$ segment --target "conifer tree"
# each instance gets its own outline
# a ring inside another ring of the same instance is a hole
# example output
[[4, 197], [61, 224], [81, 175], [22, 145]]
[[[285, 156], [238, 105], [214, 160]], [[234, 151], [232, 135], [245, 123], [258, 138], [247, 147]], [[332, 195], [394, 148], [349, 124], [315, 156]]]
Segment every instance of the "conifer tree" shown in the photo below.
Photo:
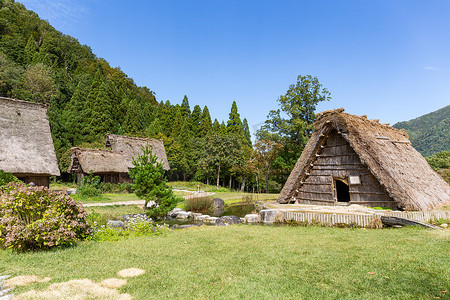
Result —
[[210, 114], [207, 106], [205, 104], [205, 106], [202, 113], [201, 118], [200, 130], [199, 131], [200, 137], [204, 137], [210, 133], [212, 129], [212, 124]]
[[251, 136], [250, 131], [248, 126], [248, 122], [246, 118], [244, 118], [243, 121], [242, 125], [243, 127], [243, 131], [244, 141], [246, 145], [251, 147], [252, 145]]
[[185, 95], [182, 101], [181, 108], [183, 118], [187, 119], [188, 118], [189, 118], [191, 114], [190, 107], [188, 99], [189, 98]]
[[239, 140], [243, 138], [243, 129], [242, 124], [239, 113], [238, 112], [237, 105], [235, 101], [233, 101], [230, 114], [229, 115], [229, 119], [227, 123], [227, 132], [228, 134], [236, 136]]
[[212, 133], [216, 134], [220, 134], [221, 130], [221, 126], [217, 119], [215, 119], [212, 125]]
[[201, 119], [202, 111], [199, 105], [195, 105], [190, 117], [189, 122], [190, 131], [192, 132], [193, 136], [195, 136], [199, 137], [201, 124]]
[[176, 138], [180, 135], [182, 128], [184, 124], [185, 118], [184, 120], [183, 115], [182, 108], [178, 105], [176, 105], [175, 108], [176, 112], [172, 127], [171, 135], [170, 136], [174, 138]]

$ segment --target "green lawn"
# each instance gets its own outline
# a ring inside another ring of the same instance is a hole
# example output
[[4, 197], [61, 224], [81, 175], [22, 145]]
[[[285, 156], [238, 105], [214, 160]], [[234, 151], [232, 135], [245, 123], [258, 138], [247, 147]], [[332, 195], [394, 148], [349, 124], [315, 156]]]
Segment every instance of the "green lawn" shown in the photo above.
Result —
[[310, 227], [276, 227], [235, 225], [224, 227], [203, 227], [169, 232], [162, 236], [146, 236], [114, 242], [84, 242], [74, 247], [52, 251], [18, 254], [7, 251], [0, 251], [0, 274], [21, 275], [34, 275], [52, 278], [49, 283], [38, 283], [14, 289], [16, 295], [32, 289], [44, 290], [52, 283], [85, 278], [98, 282], [108, 278], [119, 278], [116, 274], [120, 269], [139, 268], [146, 271], [145, 275], [127, 279], [127, 284], [118, 290], [123, 293], [128, 293], [136, 299], [344, 299], [431, 299], [435, 297], [448, 298], [450, 277], [450, 231], [413, 230], [408, 228], [377, 230], [349, 229]]
[[97, 197], [83, 198], [78, 195], [71, 195], [71, 197], [77, 201], [84, 203], [82, 204], [89, 203], [100, 203], [119, 202], [132, 201], [141, 200], [133, 193], [118, 193], [114, 194], [106, 193], [107, 194], [103, 194], [99, 197]]

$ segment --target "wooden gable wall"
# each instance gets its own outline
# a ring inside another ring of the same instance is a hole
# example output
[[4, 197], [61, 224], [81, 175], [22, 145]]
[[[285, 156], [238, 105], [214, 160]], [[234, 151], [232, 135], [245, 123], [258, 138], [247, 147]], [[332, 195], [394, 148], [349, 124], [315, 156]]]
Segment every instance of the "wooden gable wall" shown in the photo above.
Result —
[[345, 139], [335, 130], [330, 132], [326, 141], [315, 154], [315, 158], [307, 171], [304, 181], [300, 183], [300, 187], [295, 192], [294, 196], [298, 203], [307, 204], [332, 205], [341, 204], [337, 199], [335, 184], [336, 180], [340, 180], [348, 185], [348, 180], [349, 176], [359, 176], [360, 184], [353, 185], [349, 185], [350, 201], [342, 204], [358, 204], [375, 207], [381, 206], [396, 209], [397, 205], [378, 181], [371, 173], [367, 166], [363, 164], [356, 153]]

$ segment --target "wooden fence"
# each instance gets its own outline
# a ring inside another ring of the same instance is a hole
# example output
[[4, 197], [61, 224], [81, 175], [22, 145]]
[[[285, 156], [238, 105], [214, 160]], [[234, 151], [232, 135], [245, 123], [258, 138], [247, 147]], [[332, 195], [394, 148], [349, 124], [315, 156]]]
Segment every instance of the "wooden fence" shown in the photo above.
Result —
[[282, 211], [283, 218], [285, 222], [291, 221], [313, 223], [320, 223], [330, 225], [330, 226], [341, 223], [349, 224], [353, 224], [364, 227], [368, 226], [374, 218], [380, 218], [382, 215], [398, 217], [423, 222], [428, 222], [433, 219], [450, 218], [450, 211], [415, 212], [383, 212], [372, 214], [357, 215], [347, 214], [341, 214], [307, 213], [291, 211]]

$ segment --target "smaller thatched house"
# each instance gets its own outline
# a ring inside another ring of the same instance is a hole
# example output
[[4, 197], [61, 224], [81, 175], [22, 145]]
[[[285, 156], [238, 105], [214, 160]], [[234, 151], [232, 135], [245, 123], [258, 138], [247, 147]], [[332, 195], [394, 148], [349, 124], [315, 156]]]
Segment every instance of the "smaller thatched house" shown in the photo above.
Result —
[[366, 116], [357, 116], [344, 113], [344, 108], [320, 113], [314, 125], [315, 129], [312, 136], [301, 155], [278, 198], [279, 203], [296, 203], [327, 205], [339, 205], [358, 204], [375, 207], [379, 206], [407, 210], [427, 210], [444, 205], [450, 204], [450, 186], [434, 172], [419, 152], [412, 147], [405, 131], [395, 129], [386, 124], [381, 124], [376, 120], [368, 120]]
[[11, 173], [26, 183], [34, 182], [37, 186], [49, 186], [49, 177], [60, 175], [49, 124], [47, 116], [47, 105], [0, 97], [0, 169]]
[[107, 134], [106, 147], [111, 150], [89, 149], [85, 149], [76, 147], [72, 149], [71, 163], [67, 171], [77, 175], [77, 183], [81, 184], [81, 178], [90, 172], [101, 177], [102, 182], [118, 183], [131, 182], [131, 179], [128, 174], [129, 169], [133, 168], [132, 159], [142, 153], [142, 148], [148, 145], [157, 156], [159, 161], [163, 164], [165, 170], [169, 170], [169, 166], [166, 154], [162, 140], [152, 139], [147, 139]]

